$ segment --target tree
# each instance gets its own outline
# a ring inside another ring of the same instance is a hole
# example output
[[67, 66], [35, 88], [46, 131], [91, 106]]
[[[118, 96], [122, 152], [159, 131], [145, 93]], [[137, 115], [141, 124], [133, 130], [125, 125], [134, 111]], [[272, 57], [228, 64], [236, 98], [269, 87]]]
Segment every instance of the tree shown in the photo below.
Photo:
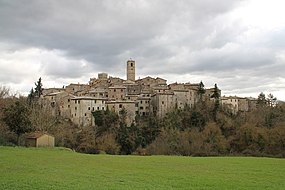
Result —
[[201, 113], [197, 111], [193, 111], [191, 115], [191, 127], [195, 127], [199, 129], [201, 131], [204, 127], [206, 123], [206, 119], [204, 117]]
[[36, 87], [35, 86], [34, 96], [38, 98], [43, 94], [42, 82], [41, 77], [40, 77], [38, 81], [35, 83]]
[[4, 86], [0, 86], [0, 99], [3, 98], [8, 97], [10, 93], [10, 89]]
[[9, 107], [4, 109], [4, 116], [3, 120], [7, 125], [9, 127], [10, 131], [15, 132], [17, 135], [17, 143], [19, 146], [19, 139], [20, 135], [24, 133], [29, 132], [32, 130], [31, 125], [31, 121], [30, 123], [28, 109], [25, 104], [19, 101], [17, 101]]
[[31, 105], [35, 98], [35, 93], [33, 87], [30, 91], [30, 92], [27, 99], [29, 104], [30, 105]]
[[220, 105], [220, 100], [219, 102], [220, 95], [219, 90], [217, 86], [217, 84], [215, 84], [214, 89], [213, 96], [212, 94], [211, 98], [214, 98], [215, 102], [213, 112], [214, 121], [216, 121], [216, 118], [218, 110]]
[[258, 96], [257, 103], [257, 105], [259, 108], [264, 107], [266, 106], [267, 102], [265, 95], [262, 91]]
[[204, 86], [203, 82], [201, 81], [199, 84], [197, 94], [198, 92], [199, 100], [200, 101], [202, 101], [202, 97], [205, 93], [206, 92]]
[[267, 101], [270, 107], [275, 107], [277, 103], [277, 98], [273, 96], [274, 95], [270, 93], [269, 95], [268, 93], [268, 96]]

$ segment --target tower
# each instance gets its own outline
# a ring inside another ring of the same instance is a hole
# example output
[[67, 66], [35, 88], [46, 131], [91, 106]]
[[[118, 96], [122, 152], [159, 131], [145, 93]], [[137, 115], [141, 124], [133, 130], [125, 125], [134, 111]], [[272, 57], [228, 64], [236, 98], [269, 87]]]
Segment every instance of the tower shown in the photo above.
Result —
[[135, 61], [130, 59], [130, 60], [127, 61], [127, 80], [134, 81], [135, 81]]

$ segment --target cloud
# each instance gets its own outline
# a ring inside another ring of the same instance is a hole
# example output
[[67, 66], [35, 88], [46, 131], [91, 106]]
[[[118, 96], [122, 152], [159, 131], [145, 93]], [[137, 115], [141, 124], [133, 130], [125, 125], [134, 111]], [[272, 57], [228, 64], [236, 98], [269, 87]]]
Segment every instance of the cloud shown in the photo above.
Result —
[[[45, 77], [47, 85], [59, 85], [74, 81], [87, 83], [89, 78], [100, 72], [107, 72], [112, 75], [125, 77], [125, 61], [130, 58], [137, 60], [137, 76], [163, 76], [170, 81], [180, 80], [197, 81], [204, 80], [212, 86], [213, 80], [221, 84], [221, 88], [227, 92], [239, 93], [237, 92], [251, 93], [269, 88], [285, 92], [285, 89], [277, 84], [284, 79], [283, 73], [284, 67], [284, 39], [285, 23], [282, 19], [284, 15], [280, 2], [276, 0], [272, 3], [262, 0], [219, 0], [215, 1], [207, 0], [196, 1], [192, 0], [183, 0], [174, 2], [169, 0], [140, 0], [136, 1], [128, 0], [111, 0], [55, 1], [18, 0], [12, 1], [0, 0], [0, 66], [1, 70], [0, 79], [2, 83], [11, 84], [25, 84], [34, 81], [40, 76]], [[271, 88], [269, 84], [276, 86]], [[265, 16], [264, 11], [268, 12]]]

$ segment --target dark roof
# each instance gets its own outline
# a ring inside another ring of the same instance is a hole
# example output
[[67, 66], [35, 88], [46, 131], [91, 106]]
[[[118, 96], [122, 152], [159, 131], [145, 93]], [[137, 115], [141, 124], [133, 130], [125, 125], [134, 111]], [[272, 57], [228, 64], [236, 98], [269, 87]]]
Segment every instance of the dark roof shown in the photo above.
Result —
[[47, 135], [52, 136], [44, 132], [36, 131], [38, 132], [33, 132], [29, 134], [28, 135], [26, 138], [33, 139], [38, 138], [46, 134]]

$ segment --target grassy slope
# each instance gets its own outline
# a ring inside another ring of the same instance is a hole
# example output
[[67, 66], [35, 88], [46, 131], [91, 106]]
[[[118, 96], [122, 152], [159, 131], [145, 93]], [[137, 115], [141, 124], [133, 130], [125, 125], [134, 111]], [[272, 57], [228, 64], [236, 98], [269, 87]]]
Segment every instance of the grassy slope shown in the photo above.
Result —
[[242, 157], [212, 157], [200, 158], [169, 156], [150, 156], [146, 157], [132, 156], [89, 155], [81, 154], [69, 151], [57, 149], [45, 149], [0, 147], [0, 189], [19, 189], [23, 190], [28, 189], [259, 189], [284, 189], [285, 185], [285, 160], [281, 159]]

